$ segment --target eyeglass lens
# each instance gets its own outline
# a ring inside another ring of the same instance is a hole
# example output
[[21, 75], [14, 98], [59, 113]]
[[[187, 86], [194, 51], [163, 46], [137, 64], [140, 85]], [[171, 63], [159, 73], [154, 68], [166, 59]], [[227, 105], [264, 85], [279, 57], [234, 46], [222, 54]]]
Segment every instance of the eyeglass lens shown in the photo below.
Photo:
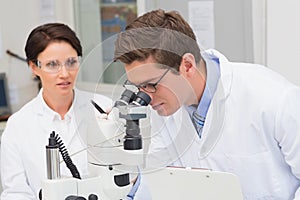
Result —
[[46, 64], [41, 63], [43, 62], [38, 61], [37, 63], [40, 68], [47, 72], [54, 73], [60, 71], [63, 65], [68, 70], [74, 70], [78, 68], [79, 66], [79, 58], [73, 57], [70, 58], [68, 58], [63, 64], [58, 60], [51, 60], [46, 62]]

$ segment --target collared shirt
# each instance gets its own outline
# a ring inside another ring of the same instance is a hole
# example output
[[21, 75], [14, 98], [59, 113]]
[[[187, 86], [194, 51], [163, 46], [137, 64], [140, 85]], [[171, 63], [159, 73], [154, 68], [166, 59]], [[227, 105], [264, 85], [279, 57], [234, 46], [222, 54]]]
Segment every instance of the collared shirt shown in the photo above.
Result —
[[[201, 57], [205, 60], [206, 64], [206, 67], [207, 75], [205, 88], [202, 96], [200, 101], [198, 105], [193, 105], [187, 106], [185, 107], [189, 114], [192, 120], [193, 116], [193, 113], [196, 111], [198, 115], [205, 119], [206, 116], [213, 96], [217, 87], [218, 82], [220, 77], [220, 71], [219, 60], [217, 57], [213, 57], [213, 55], [208, 55], [208, 54], [204, 52]], [[198, 132], [199, 136], [202, 134]]]
[[[164, 163], [180, 167], [208, 168], [212, 170], [232, 173], [236, 175], [241, 185], [244, 199], [274, 199], [278, 200], [289, 199], [300, 199], [300, 149], [300, 106], [299, 102], [300, 96], [300, 88], [290, 83], [283, 77], [266, 67], [256, 64], [229, 62], [222, 54], [215, 50], [206, 50], [210, 54], [219, 57], [220, 65], [220, 77], [217, 89], [210, 104], [205, 123], [201, 140], [197, 137], [193, 137], [190, 132], [195, 135], [190, 119], [186, 119], [187, 110], [183, 109], [178, 111], [164, 121], [162, 119], [152, 120], [152, 127], [160, 132], [153, 133], [148, 153], [153, 159], [155, 166], [162, 167]], [[146, 196], [146, 189], [137, 192], [136, 196], [144, 200]], [[174, 147], [184, 147], [178, 151]], [[148, 183], [140, 184], [146, 187]]]

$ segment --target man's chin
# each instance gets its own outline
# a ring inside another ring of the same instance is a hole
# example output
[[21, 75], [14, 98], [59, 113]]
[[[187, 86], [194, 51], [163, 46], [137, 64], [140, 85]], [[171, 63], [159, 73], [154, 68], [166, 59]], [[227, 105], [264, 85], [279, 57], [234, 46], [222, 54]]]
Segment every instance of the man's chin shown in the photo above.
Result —
[[175, 113], [175, 111], [173, 112], [167, 111], [169, 110], [162, 109], [161, 110], [157, 110], [157, 113], [161, 116], [169, 116]]
[[157, 115], [163, 116], [167, 116], [167, 112], [166, 114], [165, 110], [161, 109], [155, 111], [159, 114]]

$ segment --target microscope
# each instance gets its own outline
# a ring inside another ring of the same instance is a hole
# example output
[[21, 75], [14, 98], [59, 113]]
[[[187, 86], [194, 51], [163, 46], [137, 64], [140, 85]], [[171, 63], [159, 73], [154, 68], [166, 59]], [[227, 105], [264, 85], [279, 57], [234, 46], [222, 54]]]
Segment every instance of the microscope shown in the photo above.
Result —
[[[81, 178], [67, 151], [58, 135], [53, 132], [50, 134], [49, 143], [46, 147], [47, 163], [47, 179], [42, 182], [42, 200], [107, 200], [120, 200], [125, 199], [132, 187], [134, 180], [139, 172], [139, 167], [143, 162], [143, 144], [140, 126], [140, 120], [147, 117], [147, 110], [146, 106], [150, 103], [151, 99], [147, 94], [141, 91], [135, 93], [130, 90], [126, 89], [121, 95], [120, 99], [116, 101], [113, 107], [112, 113], [118, 114], [118, 120], [111, 120], [103, 119], [98, 121], [101, 133], [92, 133], [88, 132], [87, 153], [88, 153], [89, 169], [91, 176], [90, 178]], [[64, 161], [71, 172], [73, 178], [61, 178], [59, 170], [59, 151]]]
[[[162, 167], [153, 171], [145, 172], [143, 144], [145, 140], [140, 133], [145, 133], [141, 129], [141, 121], [147, 117], [147, 106], [151, 100], [149, 96], [142, 92], [135, 93], [129, 90], [125, 90], [122, 94], [120, 99], [116, 101], [114, 107], [110, 113], [116, 115], [118, 119], [106, 120], [108, 119], [97, 120], [99, 129], [92, 128], [88, 133], [87, 150], [90, 176], [87, 178], [81, 178], [67, 151], [59, 137], [56, 133], [50, 133], [49, 143], [46, 147], [47, 163], [47, 174], [48, 178], [42, 182], [42, 200], [125, 200], [130, 192], [138, 175], [142, 174], [152, 199], [172, 199], [176, 200], [187, 199], [193, 199], [200, 196], [204, 199], [216, 200], [220, 199], [243, 200], [240, 184], [237, 176], [227, 172], [213, 171], [209, 169], [185, 167], [174, 167], [170, 166]], [[62, 177], [59, 171], [60, 167], [59, 152], [70, 171], [73, 177], [71, 178]], [[189, 187], [185, 186], [189, 183]]]

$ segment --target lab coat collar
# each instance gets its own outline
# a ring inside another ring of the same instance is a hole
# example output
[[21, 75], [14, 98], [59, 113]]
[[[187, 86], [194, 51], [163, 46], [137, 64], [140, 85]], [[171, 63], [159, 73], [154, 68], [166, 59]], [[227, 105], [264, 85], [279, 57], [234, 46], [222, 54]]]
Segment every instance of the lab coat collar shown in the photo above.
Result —
[[[193, 135], [196, 136], [196, 132], [194, 129], [188, 130], [188, 127], [194, 127], [189, 119], [183, 123], [178, 124], [177, 122], [182, 122], [183, 119], [187, 118], [185, 114], [186, 110], [181, 108], [172, 116], [176, 122], [172, 123], [172, 127], [167, 125], [167, 128], [170, 133], [174, 132], [174, 126], [176, 130], [183, 130], [182, 132], [185, 137], [189, 137], [189, 140], [185, 139], [183, 140], [188, 141], [192, 141], [194, 138], [194, 142], [200, 144], [199, 154], [199, 158], [203, 159], [212, 151], [219, 140], [220, 139], [226, 115], [225, 110], [225, 100], [230, 94], [232, 83], [233, 70], [231, 64], [222, 54], [215, 50], [210, 49], [205, 52], [219, 59], [220, 67], [220, 78], [215, 94], [212, 99], [212, 101], [207, 114], [206, 122], [204, 125], [202, 135], [203, 136], [200, 140], [198, 137], [193, 137]], [[179, 126], [186, 126], [182, 129], [183, 128]], [[182, 159], [181, 162], [185, 162]], [[214, 121], [214, 123], [211, 122]]]
[[203, 133], [202, 144], [200, 154], [200, 158], [204, 158], [213, 150], [219, 139], [220, 139], [226, 116], [225, 107], [225, 99], [227, 99], [230, 94], [232, 85], [233, 73], [232, 64], [222, 54], [215, 50], [211, 49], [206, 51], [207, 53], [219, 58], [220, 66], [220, 78], [215, 94], [213, 98], [207, 114], [206, 122], [203, 128]]
[[220, 67], [220, 73], [221, 75], [220, 80], [217, 87], [217, 91], [223, 90], [222, 92], [223, 94], [224, 95], [219, 98], [222, 100], [226, 99], [230, 93], [232, 84], [233, 72], [231, 67], [226, 67], [231, 64], [230, 63], [226, 57], [215, 49], [209, 49], [204, 52], [215, 57], [219, 59]]
[[[35, 104], [34, 111], [35, 113], [41, 116], [45, 115], [49, 116], [50, 120], [57, 120], [61, 119], [60, 115], [49, 107], [44, 100], [43, 97], [42, 92], [43, 94], [43, 88], [41, 88], [41, 89], [35, 100]], [[72, 116], [74, 116], [74, 107], [75, 106], [79, 108], [84, 105], [84, 101], [79, 100], [82, 98], [78, 98], [78, 94], [79, 92], [75, 87], [74, 89], [74, 97], [73, 102], [69, 110], [66, 114], [65, 116], [65, 120], [71, 120]]]

